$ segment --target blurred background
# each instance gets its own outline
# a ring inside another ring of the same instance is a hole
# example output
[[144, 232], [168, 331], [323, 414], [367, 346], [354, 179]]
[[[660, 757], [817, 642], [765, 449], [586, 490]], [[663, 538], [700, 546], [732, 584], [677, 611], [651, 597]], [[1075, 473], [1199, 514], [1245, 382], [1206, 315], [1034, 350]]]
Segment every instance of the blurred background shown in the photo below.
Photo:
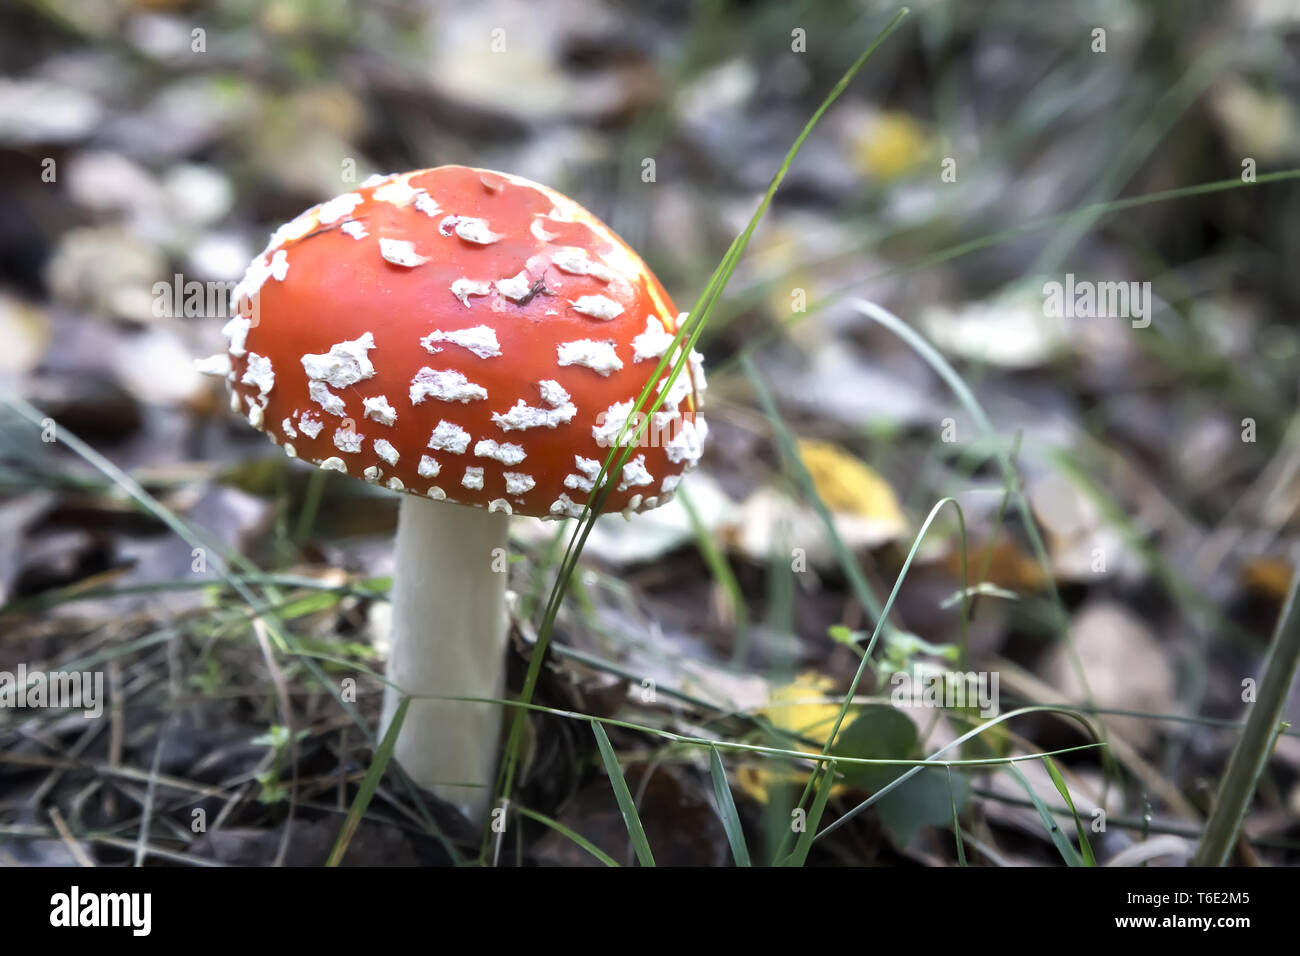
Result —
[[[956, 669], [997, 675], [1001, 707], [1066, 702], [1104, 721], [1109, 747], [1056, 758], [1099, 862], [1185, 863], [1193, 850], [1289, 587], [1299, 527], [1300, 187], [1286, 173], [1300, 167], [1300, 3], [1289, 1], [919, 2], [807, 139], [700, 339], [709, 375], [710, 446], [679, 500], [634, 522], [599, 520], [558, 619], [537, 702], [630, 723], [610, 731], [658, 862], [724, 866], [732, 861], [704, 747], [671, 742], [658, 733], [821, 751], [890, 590], [902, 583], [834, 751], [860, 757], [921, 758], [982, 721], [971, 709], [891, 707], [892, 676]], [[395, 495], [288, 460], [228, 410], [223, 384], [196, 373], [191, 360], [223, 349], [224, 297], [277, 224], [375, 174], [458, 162], [518, 173], [571, 195], [622, 234], [687, 311], [822, 99], [898, 9], [872, 0], [765, 3], [597, 0], [269, 0], [10, 0], [0, 11], [0, 668], [103, 670], [110, 693], [105, 718], [0, 709], [0, 863], [323, 863], [370, 762], [385, 642]], [[1071, 860], [1042, 825], [1042, 807], [1073, 833], [1070, 812], [1042, 761], [921, 773], [812, 847], [810, 864], [1060, 865]], [[556, 820], [619, 862], [635, 861], [612, 789], [583, 721], [531, 717], [511, 864], [598, 863]], [[478, 836], [442, 808], [421, 806], [389, 771], [344, 861], [398, 864], [475, 860]], [[754, 861], [768, 861], [785, 838], [809, 765], [721, 751]], [[1300, 735], [1284, 732], [1259, 782], [1237, 862], [1300, 861]], [[514, 692], [564, 544], [553, 525], [516, 522]], [[1005, 757], [1087, 744], [1077, 722], [1039, 713], [1007, 722], [960, 749], [962, 758]], [[1076, 315], [1051, 308], [1048, 282], [1146, 283], [1146, 313]], [[220, 575], [224, 567], [273, 601], [281, 625], [325, 665], [268, 646], [260, 620]], [[826, 820], [843, 815], [898, 775], [897, 768], [859, 766], [832, 789]], [[860, 298], [892, 311], [957, 371], [957, 391], [924, 353], [853, 305]], [[971, 602], [963, 628], [962, 541], [955, 509], [942, 509], [903, 573], [926, 516], [947, 495], [962, 507]], [[322, 682], [358, 679], [355, 712], [341, 707]], [[216, 544], [200, 556], [173, 520]]]

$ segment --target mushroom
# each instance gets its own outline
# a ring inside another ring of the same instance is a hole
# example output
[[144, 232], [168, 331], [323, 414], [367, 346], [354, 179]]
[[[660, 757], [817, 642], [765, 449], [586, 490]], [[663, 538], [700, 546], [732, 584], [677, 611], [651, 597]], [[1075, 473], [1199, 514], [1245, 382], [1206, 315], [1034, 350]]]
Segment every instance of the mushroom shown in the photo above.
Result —
[[[658, 280], [627, 245], [585, 209], [556, 191], [510, 174], [455, 165], [373, 178], [279, 227], [231, 295], [237, 314], [225, 325], [228, 353], [199, 362], [201, 369], [226, 378], [233, 407], [289, 455], [400, 492], [388, 679], [381, 730], [389, 725], [402, 694], [413, 695], [394, 755], [412, 778], [477, 821], [490, 800], [502, 706], [430, 697], [501, 698], [504, 692], [508, 519], [511, 515], [558, 519], [580, 516], [605, 458], [683, 319]], [[698, 463], [707, 429], [697, 410], [705, 387], [701, 358], [694, 352], [613, 484], [604, 509], [631, 515], [669, 502], [683, 474]]]

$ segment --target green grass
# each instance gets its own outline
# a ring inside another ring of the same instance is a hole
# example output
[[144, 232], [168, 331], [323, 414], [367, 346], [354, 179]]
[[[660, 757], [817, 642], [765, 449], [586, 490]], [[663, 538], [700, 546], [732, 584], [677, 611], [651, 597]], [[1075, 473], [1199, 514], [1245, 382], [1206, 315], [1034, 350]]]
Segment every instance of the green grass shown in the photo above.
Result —
[[[596, 494], [582, 520], [560, 526], [550, 545], [533, 556], [531, 589], [522, 596], [521, 617], [537, 629], [521, 700], [501, 701], [514, 712], [496, 790], [514, 813], [568, 840], [600, 863], [617, 867], [616, 847], [601, 848], [571, 826], [515, 800], [527, 714], [588, 724], [638, 862], [651, 866], [655, 858], [622, 767], [634, 761], [674, 760], [699, 772], [706, 757], [713, 801], [735, 864], [804, 864], [844, 826], [925, 768], [943, 767], [949, 778], [955, 858], [963, 866], [973, 845], [952, 785], [955, 773], [1004, 772], [1021, 781], [1029, 795], [1025, 802], [979, 790], [979, 797], [1035, 809], [1060, 860], [1070, 865], [1095, 865], [1096, 859], [1066, 781], [1050, 755], [1107, 753], [1101, 743], [992, 758], [944, 759], [1005, 723], [1039, 713], [1063, 714], [1104, 743], [1095, 715], [1132, 716], [1182, 729], [1242, 729], [1207, 823], [1111, 817], [1111, 825], [1202, 838], [1197, 862], [1223, 865], [1239, 842], [1241, 819], [1266, 777], [1267, 760], [1278, 735], [1300, 736], [1279, 721], [1280, 707], [1300, 650], [1294, 582], [1261, 678], [1260, 695], [1244, 722], [1199, 716], [1199, 696], [1186, 715], [1081, 705], [1048, 708], [1029, 701], [915, 760], [877, 760], [830, 753], [881, 636], [900, 626], [894, 606], [928, 535], [958, 533], [962, 563], [958, 624], [963, 663], [975, 604], [990, 597], [1019, 597], [1017, 604], [1045, 615], [1050, 640], [1069, 641], [1068, 621], [1041, 534], [1021, 487], [1018, 461], [1022, 434], [1001, 434], [975, 396], [986, 368], [957, 368], [907, 322], [867, 300], [854, 303], [860, 313], [892, 333], [941, 380], [982, 432], [953, 465], [935, 444], [923, 477], [909, 487], [908, 506], [928, 511], [883, 601], [844, 542], [796, 450], [801, 424], [788, 421], [753, 358], [853, 292], [881, 279], [921, 275], [949, 263], [1037, 236], [1043, 243], [1027, 274], [1058, 269], [1089, 235], [1126, 213], [1248, 189], [1275, 188], [1300, 179], [1300, 170], [1262, 171], [1253, 185], [1234, 177], [1116, 199], [1226, 67], [1220, 51], [1172, 71], [1167, 89], [1135, 92], [1133, 104], [1106, 131], [1117, 155], [1072, 209], [967, 238], [878, 225], [860, 211], [862, 239], [838, 251], [841, 260], [889, 247], [888, 268], [858, 271], [798, 315], [762, 326], [710, 375], [753, 395], [785, 481], [821, 521], [852, 600], [871, 626], [867, 643], [853, 646], [859, 664], [825, 739], [780, 729], [763, 715], [716, 705], [690, 685], [658, 687], [658, 694], [693, 709], [692, 734], [661, 727], [662, 713], [630, 707], [627, 719], [600, 718], [532, 702], [547, 654], [638, 683], [640, 676], [618, 661], [553, 640], [562, 607], [598, 631], [586, 585], [574, 579], [593, 522], [639, 435], [626, 430], [603, 464]], [[97, 470], [91, 477], [54, 471], [40, 476], [42, 486], [120, 496], [191, 544], [210, 549], [213, 577], [120, 587], [101, 583], [59, 589], [0, 607], [0, 623], [40, 614], [83, 600], [204, 588], [212, 605], [196, 616], [96, 649], [78, 650], [75, 668], [123, 662], [140, 653], [163, 657], [188, 634], [206, 633], [210, 643], [251, 640], [254, 624], [266, 627], [276, 663], [302, 667], [312, 691], [329, 693], [375, 753], [346, 814], [330, 862], [338, 864], [390, 766], [394, 729], [378, 742], [357, 710], [340, 696], [322, 665], [343, 665], [379, 684], [384, 678], [361, 662], [301, 636], [302, 619], [351, 598], [385, 600], [388, 581], [373, 578], [336, 585], [262, 570], [237, 554], [226, 554], [109, 460], [63, 430], [60, 441]], [[813, 127], [903, 17], [899, 13], [847, 72], [802, 129], [745, 229], [735, 237], [635, 405], [649, 414], [660, 405], [652, 387], [665, 373], [675, 381], [691, 348], [728, 333], [730, 323], [815, 259], [772, 273], [738, 293], [729, 282], [771, 200]], [[1096, 439], [1078, 449], [1047, 449], [1047, 458], [1082, 489], [1145, 561], [1156, 585], [1197, 631], [1253, 646], [1257, 636], [1235, 623], [1142, 528], [1099, 476], [1117, 451]], [[987, 585], [991, 548], [967, 579], [966, 519], [956, 499], [990, 461], [1000, 481], [996, 529], [1010, 512], [1017, 518], [1047, 583], [1044, 595], [1017, 595]], [[1278, 383], [1206, 357], [1184, 310], [1172, 306], [1167, 318], [1188, 326], [1176, 334], [1156, 327], [1141, 346], [1156, 367], [1181, 377], [1224, 375], [1238, 400], [1263, 403]], [[771, 815], [781, 826], [775, 854], [746, 835], [727, 763], [742, 758], [801, 770], [807, 782], [787, 797], [775, 786]], [[741, 673], [758, 622], [721, 543], [712, 539], [691, 503], [688, 482], [681, 494], [701, 557], [736, 624], [731, 670]], [[1053, 63], [984, 157], [1003, 160], [1053, 128], [1042, 119], [1047, 91], [1069, 89], [1074, 62]], [[80, 832], [79, 839], [117, 841], [142, 858], [204, 862], [159, 846], [151, 835], [164, 776], [154, 767], [141, 772], [149, 796], [137, 824]], [[794, 631], [798, 584], [775, 535], [762, 623], [777, 635]], [[697, 75], [731, 26], [722, 3], [697, 13], [698, 28], [671, 70], [674, 88]], [[836, 775], [863, 766], [900, 767], [900, 777], [823, 825]], [[283, 515], [282, 537], [303, 545], [315, 532], [329, 476], [314, 472], [296, 513]], [[624, 156], [643, 156], [668, 135], [667, 104], [628, 136]], [[1041, 759], [1064, 804], [1051, 806], [1031, 789], [1016, 764]], [[936, 115], [954, 117], [964, 95], [948, 76], [936, 92]], [[440, 836], [410, 783], [406, 784], [420, 831], [438, 835], [454, 860], [460, 850]], [[615, 754], [605, 727], [624, 729], [648, 750]], [[45, 418], [38, 409], [14, 398], [5, 405], [28, 428]], [[32, 488], [33, 474], [5, 467], [0, 484]], [[806, 813], [806, 829], [794, 834], [782, 818], [790, 806]], [[49, 827], [0, 829], [24, 838], [51, 838]], [[775, 683], [790, 677], [791, 664], [777, 660], [768, 673]], [[1122, 769], [1102, 757], [1115, 782], [1130, 785]], [[1290, 409], [1264, 408], [1260, 414], [1284, 422]], [[486, 831], [478, 862], [486, 863], [493, 834]], [[607, 633], [613, 652], [633, 639]], [[600, 574], [593, 574], [592, 590], [614, 586]], [[1056, 818], [1075, 822], [1073, 842]], [[1075, 653], [1073, 660], [1083, 687], [1089, 684]], [[618, 225], [632, 239], [636, 225]]]
[[332, 867], [339, 865], [375, 793], [391, 759], [402, 726], [411, 701], [411, 697], [401, 697], [392, 720], [375, 752], [374, 757], [358, 790], [326, 865]]
[[748, 867], [752, 865], [741, 821], [730, 788], [723, 763], [716, 747], [709, 747], [710, 774], [719, 815], [722, 821], [735, 864], [740, 867]]
[[[1300, 661], [1300, 573], [1293, 573], [1289, 591], [1259, 684], [1258, 693], [1220, 783], [1194, 862], [1202, 866], [1224, 866], [1237, 843], [1244, 818], [1280, 732], [1289, 726], [1281, 719]], [[1300, 568], [1300, 551], [1293, 556]]]
[[627, 786], [621, 767], [606, 733], [600, 723], [592, 721], [591, 727], [596, 738], [601, 758], [608, 776], [633, 847], [641, 866], [655, 867], [654, 858], [636, 808], [635, 802]]

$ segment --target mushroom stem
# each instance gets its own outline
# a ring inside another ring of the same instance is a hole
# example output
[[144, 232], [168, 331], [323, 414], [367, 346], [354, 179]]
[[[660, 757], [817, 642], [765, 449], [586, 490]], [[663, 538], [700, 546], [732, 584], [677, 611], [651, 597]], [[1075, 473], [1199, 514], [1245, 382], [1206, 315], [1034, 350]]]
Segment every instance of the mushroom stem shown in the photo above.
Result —
[[[392, 630], [387, 679], [409, 695], [499, 698], [503, 696], [507, 620], [505, 611], [507, 519], [504, 514], [404, 495], [400, 506], [392, 600]], [[417, 699], [410, 703], [396, 746], [395, 756], [414, 781], [462, 810], [472, 822], [481, 822], [491, 797], [502, 706], [461, 701]], [[390, 686], [385, 690], [381, 734], [388, 728], [402, 695]]]

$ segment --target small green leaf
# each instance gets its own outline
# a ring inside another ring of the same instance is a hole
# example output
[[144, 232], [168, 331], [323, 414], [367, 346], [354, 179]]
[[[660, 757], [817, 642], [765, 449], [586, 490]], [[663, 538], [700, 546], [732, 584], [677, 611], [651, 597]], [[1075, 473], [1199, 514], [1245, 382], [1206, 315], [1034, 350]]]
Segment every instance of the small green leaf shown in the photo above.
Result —
[[318, 591], [290, 601], [279, 610], [279, 616], [284, 620], [290, 620], [333, 607], [338, 604], [341, 596], [338, 592], [330, 591]]
[[843, 625], [833, 625], [828, 628], [828, 634], [832, 639], [839, 643], [847, 645], [852, 645], [856, 644], [865, 636], [865, 632], [855, 631]]
[[[954, 801], [959, 808], [967, 800], [969, 784], [963, 775], [949, 781], [939, 768], [925, 768], [882, 798], [875, 804], [880, 822], [901, 846], [908, 844], [923, 826], [947, 826]], [[874, 705], [862, 709], [857, 718], [843, 730], [831, 752], [840, 756], [875, 759], [913, 759], [917, 754], [917, 729], [911, 718], [901, 711], [887, 705]], [[905, 766], [857, 766], [848, 767], [842, 774], [843, 782], [858, 789], [877, 792], [911, 769]]]
[[[907, 759], [911, 757], [917, 742], [917, 727], [905, 713], [886, 705], [872, 705], [861, 708], [856, 718], [843, 729], [829, 751], [833, 755], [857, 758], [882, 759]], [[843, 782], [853, 787], [866, 790], [877, 790], [897, 777], [905, 768], [884, 766], [855, 765], [846, 768], [842, 775]]]
[[[879, 820], [899, 845], [908, 845], [922, 827], [929, 826], [946, 826], [950, 820], [953, 801], [959, 807], [965, 804], [970, 786], [965, 775], [957, 775], [949, 781], [945, 775], [946, 768], [926, 768], [880, 799], [876, 805]], [[893, 769], [894, 777], [898, 776], [910, 768], [901, 767]]]

